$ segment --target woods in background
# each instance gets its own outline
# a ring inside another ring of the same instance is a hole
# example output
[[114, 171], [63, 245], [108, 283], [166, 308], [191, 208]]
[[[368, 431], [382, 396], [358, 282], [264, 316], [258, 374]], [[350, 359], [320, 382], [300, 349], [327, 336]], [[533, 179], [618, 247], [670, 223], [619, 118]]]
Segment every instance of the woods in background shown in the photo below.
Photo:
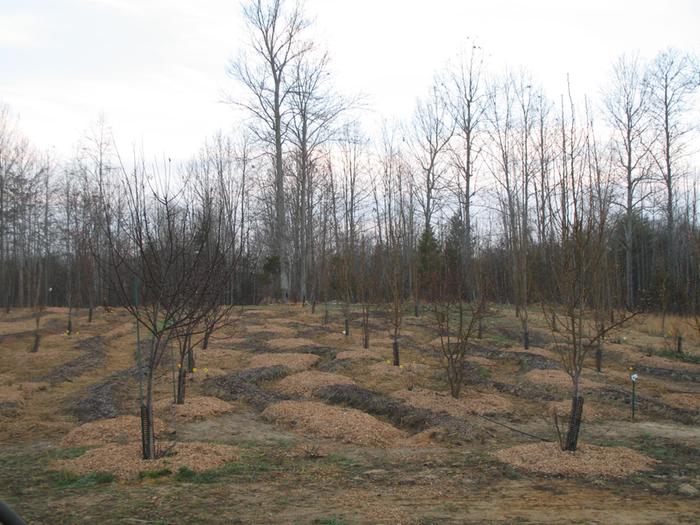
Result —
[[[436, 302], [448, 275], [464, 299], [514, 304], [521, 322], [523, 345], [528, 346], [528, 310], [537, 304], [569, 304], [573, 278], [586, 292], [575, 299], [600, 313], [601, 322], [617, 309], [696, 313], [699, 289], [697, 167], [691, 164], [697, 143], [699, 69], [695, 57], [671, 48], [645, 63], [637, 56], [623, 56], [613, 63], [606, 92], [596, 98], [575, 97], [575, 84], [562, 96], [550, 99], [526, 72], [492, 75], [478, 46], [472, 46], [436, 76], [433, 86], [416, 103], [414, 118], [402, 123], [385, 123], [379, 136], [371, 137], [360, 127], [362, 100], [340, 95], [333, 84], [328, 54], [307, 36], [310, 22], [297, 3], [279, 1], [251, 1], [243, 10], [250, 33], [248, 47], [228, 68], [247, 95], [230, 101], [240, 116], [234, 134], [215, 133], [187, 163], [147, 163], [143, 154], [124, 155], [113, 141], [109, 125], [101, 119], [87, 131], [72, 160], [58, 162], [24, 137], [10, 107], [0, 107], [0, 304], [1, 308], [60, 306], [93, 310], [98, 305], [125, 305], [125, 294], [118, 287], [124, 266], [142, 256], [135, 250], [147, 224], [155, 261], [168, 261], [169, 239], [177, 233], [179, 248], [201, 246], [202, 224], [216, 237], [227, 276], [216, 299], [223, 304], [256, 303], [268, 299], [315, 303], [336, 300], [346, 304], [393, 304], [396, 310], [412, 304], [416, 316], [424, 304]], [[133, 211], [137, 179], [141, 206], [149, 208], [138, 221]], [[115, 248], [128, 246], [121, 265], [114, 264]], [[397, 310], [394, 330], [400, 332], [400, 314]], [[596, 268], [574, 268], [580, 260]], [[168, 226], [175, 216], [178, 232]]]

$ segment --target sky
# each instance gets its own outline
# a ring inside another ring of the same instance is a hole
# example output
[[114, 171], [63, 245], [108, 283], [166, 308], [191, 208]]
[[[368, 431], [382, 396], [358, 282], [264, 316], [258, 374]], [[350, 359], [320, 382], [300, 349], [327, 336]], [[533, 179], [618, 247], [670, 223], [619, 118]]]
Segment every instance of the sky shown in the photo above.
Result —
[[[220, 129], [227, 131], [238, 125], [237, 115], [223, 100], [240, 92], [240, 86], [226, 74], [226, 65], [246, 43], [246, 34], [239, 0], [0, 0], [0, 99], [20, 118], [20, 127], [37, 146], [52, 149], [59, 158], [68, 158], [91, 126], [102, 114], [112, 129], [120, 148], [142, 147], [147, 153], [183, 159], [195, 153], [206, 137]], [[426, 93], [435, 74], [461, 51], [476, 42], [484, 51], [489, 68], [495, 71], [526, 69], [555, 101], [565, 89], [568, 74], [574, 92], [596, 100], [608, 80], [612, 62], [622, 53], [638, 53], [643, 60], [670, 46], [700, 54], [700, 3], [695, 0], [522, 0], [306, 0], [306, 11], [314, 21], [312, 37], [329, 52], [336, 88], [346, 95], [364, 94], [368, 109], [362, 117], [370, 130], [382, 119], [407, 119], [415, 107], [416, 98]]]

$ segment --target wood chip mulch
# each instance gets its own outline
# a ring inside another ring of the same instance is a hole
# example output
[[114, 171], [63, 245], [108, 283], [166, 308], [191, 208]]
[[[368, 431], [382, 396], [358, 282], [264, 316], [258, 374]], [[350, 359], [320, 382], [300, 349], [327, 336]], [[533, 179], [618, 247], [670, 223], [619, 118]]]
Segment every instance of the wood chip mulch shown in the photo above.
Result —
[[336, 359], [341, 360], [361, 360], [366, 359], [381, 360], [382, 357], [368, 349], [363, 349], [361, 350], [349, 350], [340, 352], [336, 355]]
[[[556, 413], [560, 420], [568, 421], [571, 409], [571, 400], [565, 400], [561, 401], [549, 402], [548, 407], [549, 413], [553, 415]], [[600, 420], [604, 419], [608, 410], [598, 405], [585, 402], [583, 409], [583, 421], [589, 421]]]
[[[113, 418], [96, 420], [77, 427], [70, 431], [61, 441], [61, 445], [65, 447], [101, 445], [114, 443], [121, 444], [132, 442], [140, 442], [141, 430], [140, 417], [136, 416], [126, 415]], [[154, 427], [156, 436], [165, 431], [167, 425], [160, 419], [154, 418]]]
[[271, 324], [257, 325], [250, 325], [246, 327], [246, 333], [251, 334], [268, 333], [275, 334], [281, 336], [285, 336], [292, 337], [296, 334], [296, 330], [288, 326], [281, 325], [275, 324], [269, 323]]
[[249, 368], [260, 368], [276, 366], [283, 366], [293, 371], [301, 371], [310, 368], [319, 362], [320, 357], [314, 354], [294, 353], [264, 353], [255, 355], [249, 360]]
[[[534, 369], [525, 374], [524, 379], [535, 384], [540, 384], [563, 388], [572, 388], [572, 381], [570, 377], [565, 371], [553, 369]], [[580, 386], [586, 388], [596, 388], [603, 386], [599, 383], [595, 382], [585, 378], [581, 378]]]
[[327, 372], [314, 371], [306, 371], [290, 375], [277, 382], [274, 388], [281, 393], [289, 395], [297, 395], [306, 397], [310, 397], [316, 389], [332, 385], [347, 384], [354, 384], [353, 380], [346, 376]]
[[288, 338], [278, 338], [267, 341], [267, 345], [274, 349], [281, 350], [291, 350], [301, 348], [319, 346], [313, 340], [299, 337], [290, 337]]
[[174, 473], [183, 466], [197, 472], [214, 469], [239, 458], [239, 450], [231, 446], [210, 443], [186, 442], [173, 444], [161, 443], [161, 448], [168, 451], [167, 456], [152, 460], [143, 460], [141, 453], [141, 443], [111, 444], [89, 450], [77, 458], [55, 461], [50, 465], [51, 470], [67, 471], [80, 475], [101, 472], [111, 473], [121, 480], [138, 479], [139, 473], [159, 471], [166, 469]]
[[320, 402], [304, 401], [283, 401], [269, 406], [262, 412], [262, 416], [267, 420], [291, 426], [300, 432], [337, 440], [348, 443], [370, 446], [386, 446], [406, 436], [404, 432], [365, 413], [355, 409], [330, 406]]
[[172, 397], [154, 402], [154, 412], [162, 417], [175, 417], [180, 420], [200, 420], [205, 418], [219, 415], [234, 410], [234, 406], [216, 397], [202, 396], [186, 396], [184, 405], [173, 404]]
[[691, 410], [700, 411], [700, 393], [671, 393], [662, 395], [662, 400], [670, 405]]
[[18, 385], [14, 385], [10, 386], [0, 386], [0, 403], [12, 403], [18, 405], [22, 405], [25, 397], [23, 392], [19, 389]]
[[445, 412], [456, 417], [462, 417], [469, 413], [483, 415], [505, 413], [512, 411], [513, 405], [509, 400], [498, 394], [463, 392], [459, 399], [453, 398], [450, 394], [421, 388], [414, 388], [410, 390], [403, 390], [392, 394], [402, 399], [414, 407], [430, 410], [434, 412]]
[[637, 472], [652, 470], [658, 461], [626, 447], [604, 447], [592, 445], [580, 445], [575, 453], [562, 451], [557, 443], [532, 443], [502, 450], [492, 454], [499, 460], [512, 466], [529, 471], [552, 475], [575, 476], [625, 477]]

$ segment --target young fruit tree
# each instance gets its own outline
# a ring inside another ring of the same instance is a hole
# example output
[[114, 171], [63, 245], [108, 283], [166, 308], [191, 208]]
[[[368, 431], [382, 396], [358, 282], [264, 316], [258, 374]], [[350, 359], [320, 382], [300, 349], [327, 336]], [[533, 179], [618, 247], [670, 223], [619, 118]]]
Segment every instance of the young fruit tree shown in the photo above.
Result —
[[606, 171], [600, 169], [591, 122], [587, 121], [583, 129], [578, 128], [572, 102], [569, 118], [561, 120], [562, 153], [567, 162], [562, 163], [559, 181], [560, 205], [554, 218], [559, 244], [550, 252], [551, 282], [542, 298], [543, 309], [550, 326], [563, 367], [572, 380], [571, 408], [566, 436], [562, 436], [555, 418], [561, 449], [568, 451], [576, 451], [582, 417], [584, 400], [581, 386], [584, 363], [589, 353], [607, 333], [622, 326], [634, 313], [625, 311], [605, 325], [597, 322], [600, 296], [597, 284], [605, 282], [605, 255], [609, 245], [609, 213], [612, 200], [612, 185]]
[[[100, 208], [103, 216], [104, 234], [108, 248], [107, 264], [110, 269], [111, 285], [121, 302], [136, 321], [137, 333], [137, 364], [142, 434], [142, 448], [144, 460], [157, 458], [154, 430], [153, 403], [153, 387], [162, 359], [171, 340], [186, 327], [196, 327], [202, 324], [208, 310], [201, 305], [216, 303], [226, 290], [225, 282], [229, 273], [223, 264], [225, 250], [219, 241], [222, 230], [221, 223], [217, 219], [198, 220], [203, 215], [185, 197], [186, 193], [181, 189], [174, 191], [168, 187], [160, 173], [148, 173], [143, 162], [136, 160], [130, 173], [122, 166], [119, 188], [124, 201], [116, 206], [102, 187]], [[149, 335], [148, 343], [141, 345], [141, 328]]]

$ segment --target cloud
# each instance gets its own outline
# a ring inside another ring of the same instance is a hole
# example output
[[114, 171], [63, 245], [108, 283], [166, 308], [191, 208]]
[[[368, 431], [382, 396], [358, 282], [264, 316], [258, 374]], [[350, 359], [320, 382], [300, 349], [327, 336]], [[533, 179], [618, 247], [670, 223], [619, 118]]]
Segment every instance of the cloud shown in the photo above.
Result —
[[35, 16], [27, 13], [0, 13], [0, 47], [37, 47], [41, 44], [42, 38], [41, 24], [39, 19]]

